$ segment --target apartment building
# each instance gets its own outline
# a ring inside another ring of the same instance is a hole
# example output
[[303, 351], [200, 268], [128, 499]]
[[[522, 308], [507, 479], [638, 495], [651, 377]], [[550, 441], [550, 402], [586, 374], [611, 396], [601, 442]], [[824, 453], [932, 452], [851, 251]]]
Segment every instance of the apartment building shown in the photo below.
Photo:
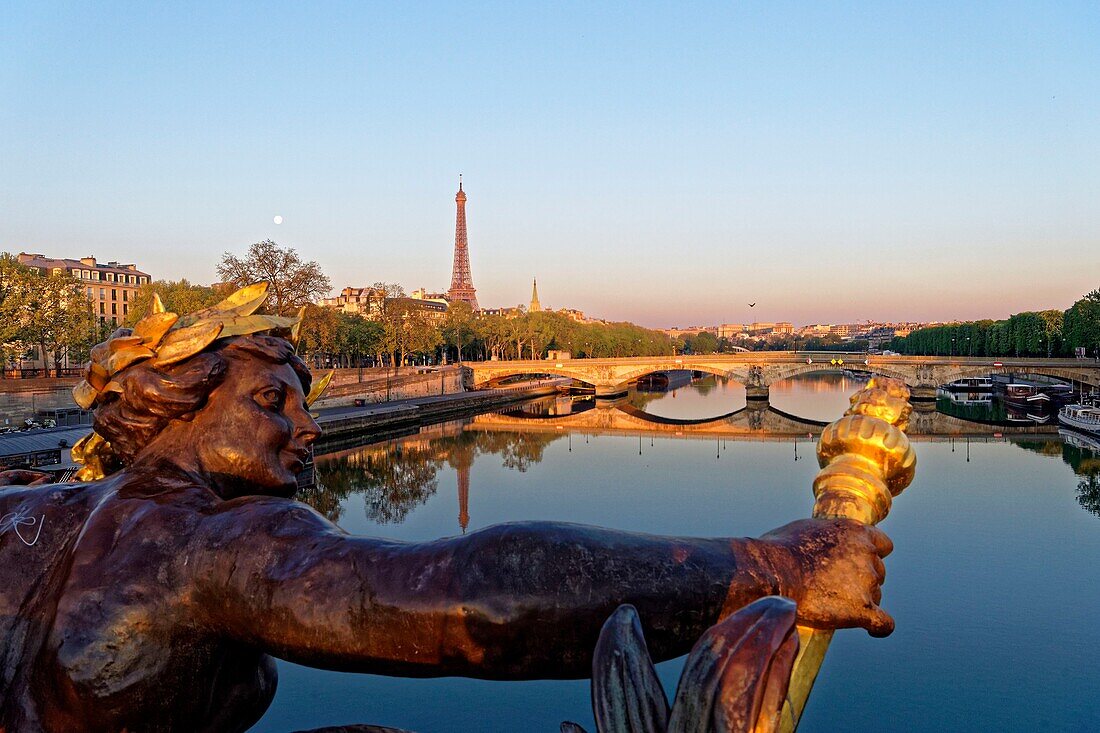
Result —
[[140, 288], [150, 282], [150, 275], [139, 270], [134, 264], [125, 264], [114, 261], [99, 263], [93, 255], [77, 259], [51, 258], [39, 253], [19, 253], [18, 261], [25, 266], [36, 269], [43, 275], [68, 274], [84, 283], [86, 293], [93, 306], [93, 313], [101, 323], [121, 324], [129, 313], [129, 309], [136, 300]]

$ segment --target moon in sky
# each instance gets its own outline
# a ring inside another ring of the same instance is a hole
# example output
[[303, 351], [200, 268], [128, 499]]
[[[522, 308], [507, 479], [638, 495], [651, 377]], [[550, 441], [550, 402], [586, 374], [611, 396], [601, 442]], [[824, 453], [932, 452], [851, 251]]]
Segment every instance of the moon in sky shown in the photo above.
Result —
[[280, 215], [276, 215], [273, 220], [276, 225], [279, 225], [283, 223], [283, 217]]

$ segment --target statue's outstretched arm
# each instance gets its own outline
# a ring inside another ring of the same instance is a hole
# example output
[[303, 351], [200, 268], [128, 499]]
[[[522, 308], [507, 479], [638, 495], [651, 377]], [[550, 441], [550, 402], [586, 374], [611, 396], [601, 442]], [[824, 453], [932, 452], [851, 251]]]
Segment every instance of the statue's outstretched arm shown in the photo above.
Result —
[[[720, 617], [763, 595], [779, 594], [800, 598], [804, 578], [787, 539], [756, 540], [659, 537], [570, 524], [529, 522], [498, 525], [464, 536], [423, 543], [402, 543], [349, 536], [309, 508], [273, 500], [247, 500], [210, 519], [205, 532], [204, 562], [198, 564], [208, 622], [223, 632], [289, 660], [317, 667], [412, 676], [457, 675], [503, 679], [588, 676], [593, 645], [607, 616], [621, 603], [634, 604], [645, 621], [645, 632], [654, 660], [685, 654], [700, 634]], [[829, 552], [827, 537], [861, 533], [860, 529], [824, 522], [814, 550]], [[870, 559], [866, 559], [868, 585], [876, 585]], [[867, 625], [859, 618], [838, 621], [838, 625]]]

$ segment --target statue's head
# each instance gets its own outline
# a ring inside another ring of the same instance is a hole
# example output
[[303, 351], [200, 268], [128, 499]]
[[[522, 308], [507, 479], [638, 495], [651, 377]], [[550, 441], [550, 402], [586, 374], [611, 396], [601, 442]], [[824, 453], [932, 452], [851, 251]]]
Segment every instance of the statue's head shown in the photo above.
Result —
[[164, 311], [157, 298], [152, 313], [131, 329], [120, 329], [94, 349], [86, 378], [73, 392], [80, 405], [93, 410], [95, 432], [73, 447], [73, 457], [85, 465], [78, 478], [91, 481], [124, 467], [168, 462], [200, 475], [224, 497], [246, 494], [292, 495], [310, 445], [321, 432], [307, 409], [320, 390], [311, 391], [311, 374], [294, 349], [300, 318], [253, 315], [266, 294], [266, 282], [245, 288], [212, 308], [182, 317]]

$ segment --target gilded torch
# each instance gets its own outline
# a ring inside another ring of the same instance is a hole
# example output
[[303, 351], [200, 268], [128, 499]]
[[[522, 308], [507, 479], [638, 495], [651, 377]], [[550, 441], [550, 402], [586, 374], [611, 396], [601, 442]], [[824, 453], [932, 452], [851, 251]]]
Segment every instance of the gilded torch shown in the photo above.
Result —
[[[868, 524], [876, 524], [888, 515], [892, 501], [914, 478], [916, 456], [904, 432], [911, 410], [908, 387], [899, 380], [875, 377], [860, 391], [851, 397], [851, 405], [842, 418], [828, 425], [821, 434], [817, 452], [820, 469], [813, 483], [815, 502], [813, 513], [814, 518], [849, 518]], [[796, 729], [834, 631], [799, 627], [800, 647], [794, 666], [780, 721], [780, 730], [789, 733]]]

